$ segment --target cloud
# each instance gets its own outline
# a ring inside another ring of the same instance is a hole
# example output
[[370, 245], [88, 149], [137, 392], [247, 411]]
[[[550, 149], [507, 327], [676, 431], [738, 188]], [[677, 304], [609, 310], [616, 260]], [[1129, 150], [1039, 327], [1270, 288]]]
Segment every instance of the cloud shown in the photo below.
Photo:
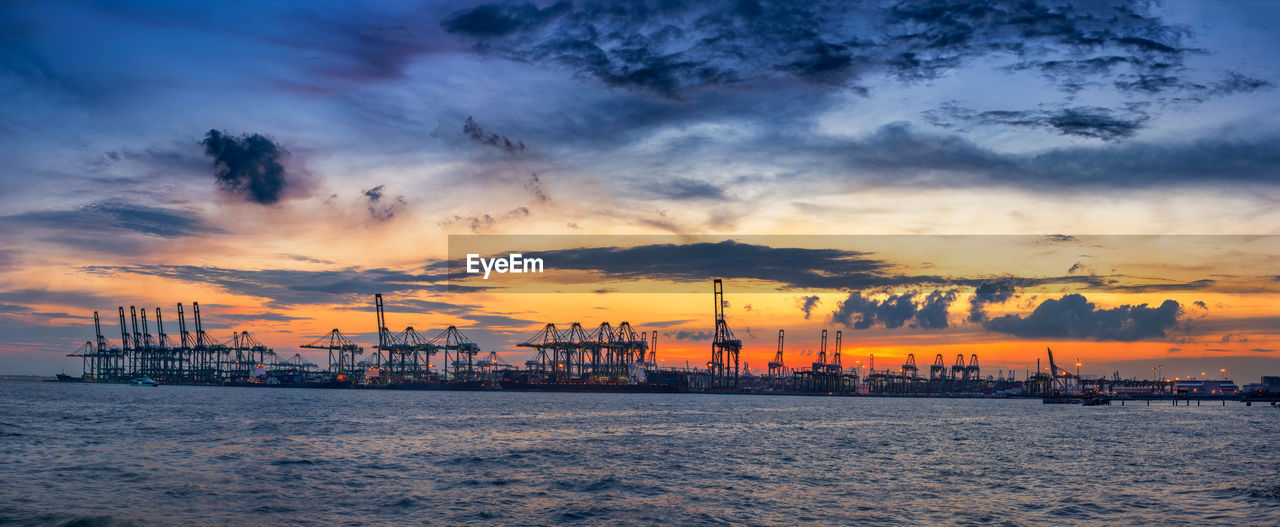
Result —
[[73, 210], [53, 210], [29, 212], [7, 216], [0, 216], [0, 224], [11, 224], [51, 230], [91, 232], [101, 235], [105, 229], [130, 231], [163, 238], [176, 238], [209, 234], [221, 234], [226, 232], [207, 224], [193, 211], [156, 207], [121, 201], [112, 200], [95, 202]]
[[1099, 309], [1080, 294], [1069, 294], [1057, 299], [1046, 299], [1030, 314], [1025, 317], [1009, 314], [986, 321], [985, 328], [990, 331], [1032, 339], [1084, 339], [1102, 341], [1133, 341], [1165, 337], [1166, 331], [1178, 327], [1178, 318], [1182, 311], [1179, 302], [1167, 299], [1159, 307], [1150, 307], [1146, 304], [1121, 306], [1109, 309]]
[[463, 133], [473, 141], [477, 143], [495, 148], [505, 153], [513, 155], [524, 152], [526, 148], [525, 144], [520, 141], [513, 142], [507, 137], [493, 133], [489, 133], [471, 117], [467, 117], [462, 128]]
[[91, 266], [80, 268], [85, 272], [104, 275], [121, 274], [136, 274], [154, 276], [187, 282], [212, 285], [231, 294], [268, 299], [270, 307], [314, 304], [341, 303], [363, 298], [371, 303], [373, 293], [401, 293], [417, 291], [439, 291], [444, 289], [443, 275], [417, 274], [380, 268], [347, 268], [338, 270], [312, 271], [277, 269], [251, 270], [189, 265], [134, 265], [130, 266]]
[[[1225, 183], [1254, 184], [1280, 184], [1280, 151], [1272, 146], [1280, 137], [1264, 133], [1245, 137], [1221, 135], [1192, 140], [1159, 143], [1129, 142], [1122, 145], [1066, 147], [1026, 154], [997, 152], [977, 145], [959, 136], [921, 133], [905, 122], [895, 122], [861, 137], [788, 146], [792, 155], [807, 150], [815, 161], [807, 170], [824, 174], [823, 178], [893, 186], [903, 186], [924, 183], [961, 187], [978, 185], [1026, 187], [1048, 189], [1066, 187], [1104, 189]], [[776, 153], [763, 148], [769, 156]]]
[[1275, 87], [1273, 82], [1243, 74], [1235, 70], [1227, 72], [1223, 79], [1216, 83], [1211, 88], [1211, 93], [1218, 95], [1230, 95], [1238, 93], [1246, 93]]
[[380, 185], [362, 192], [367, 201], [367, 206], [371, 217], [378, 222], [384, 222], [390, 220], [398, 212], [406, 206], [403, 196], [397, 196], [393, 199], [388, 199], [383, 202], [385, 185]]
[[289, 322], [299, 320], [310, 320], [310, 317], [297, 317], [280, 313], [263, 312], [265, 313], [243, 314], [220, 314], [205, 316], [206, 319], [240, 322], [264, 321], [277, 322]]
[[655, 244], [630, 247], [594, 247], [530, 252], [526, 255], [554, 263], [556, 269], [603, 271], [613, 279], [659, 278], [680, 282], [700, 282], [714, 276], [730, 279], [749, 278], [774, 281], [799, 287], [822, 286], [838, 287], [842, 284], [873, 282], [879, 285], [893, 280], [878, 273], [888, 265], [859, 252], [830, 249], [775, 248], [766, 246], [726, 241], [717, 243]]
[[1100, 107], [1061, 107], [1050, 110], [996, 110], [978, 111], [949, 102], [937, 109], [925, 112], [924, 118], [932, 124], [946, 128], [958, 127], [962, 123], [966, 125], [1001, 126], [1045, 129], [1062, 135], [1100, 139], [1107, 142], [1131, 137], [1144, 127], [1150, 116], [1134, 104], [1123, 111]]
[[522, 206], [516, 208], [496, 217], [489, 214], [483, 214], [476, 216], [467, 216], [455, 215], [439, 223], [440, 226], [463, 225], [468, 227], [468, 229], [474, 233], [478, 233], [490, 230], [498, 223], [503, 221], [521, 219], [529, 216], [530, 212], [528, 208]]
[[536, 201], [542, 203], [546, 203], [551, 201], [550, 197], [544, 191], [541, 180], [536, 172], [530, 172], [530, 181], [525, 186], [532, 194]]
[[811, 313], [820, 301], [820, 297], [816, 295], [812, 295], [810, 296], [804, 296], [799, 299], [801, 304], [801, 309], [804, 313], [804, 317], [806, 320], [810, 319]]
[[708, 341], [714, 339], [714, 334], [707, 331], [686, 331], [682, 330], [675, 332], [663, 332], [663, 337], [684, 341]]
[[853, 329], [867, 329], [877, 326], [892, 329], [901, 327], [914, 319], [917, 327], [928, 329], [948, 328], [947, 309], [957, 294], [955, 290], [945, 291], [935, 290], [928, 294], [919, 306], [915, 300], [918, 293], [913, 292], [889, 296], [882, 300], [876, 300], [857, 291], [850, 293], [848, 297], [837, 305], [837, 309], [831, 313], [832, 322]]
[[209, 130], [201, 142], [207, 157], [213, 160], [215, 178], [220, 188], [229, 193], [240, 196], [251, 202], [266, 205], [277, 203], [281, 198], [287, 183], [287, 175], [282, 162], [288, 152], [269, 139], [259, 134], [243, 135], [238, 138], [217, 130]]
[[986, 320], [985, 305], [990, 304], [1002, 304], [1011, 298], [1016, 294], [1016, 287], [1012, 278], [1004, 278], [979, 284], [969, 299], [970, 307], [968, 321], [973, 322], [980, 322]]
[[282, 253], [280, 256], [289, 259], [308, 263], [330, 265], [334, 265], [335, 262], [328, 260], [302, 255]]
[[620, 5], [607, 2], [560, 2], [544, 8], [525, 2], [491, 3], [456, 11], [441, 21], [445, 31], [463, 38], [476, 53], [496, 55], [518, 61], [562, 68], [605, 85], [677, 97], [708, 86], [749, 85], [790, 78], [814, 84], [847, 87], [856, 93], [867, 89], [857, 82], [870, 74], [887, 74], [908, 83], [934, 79], [980, 58], [1038, 57], [1010, 65], [1014, 69], [1034, 69], [1069, 91], [1086, 82], [1100, 83], [1116, 74], [1178, 76], [1185, 57], [1197, 51], [1181, 45], [1191, 31], [1151, 15], [1149, 2], [1061, 5], [1044, 2], [967, 2], [962, 5], [934, 2], [903, 2], [883, 5], [840, 2], [761, 3], [750, 0]]
[[501, 37], [520, 31], [536, 28], [569, 11], [573, 7], [571, 3], [561, 1], [541, 10], [531, 3], [484, 4], [471, 9], [456, 12], [442, 21], [443, 27], [449, 32], [481, 37]]
[[677, 178], [655, 183], [646, 183], [645, 187], [661, 198], [673, 200], [725, 200], [726, 198], [722, 188], [705, 181], [683, 178]]
[[686, 324], [690, 322], [694, 322], [694, 320], [685, 319], [683, 320], [671, 320], [650, 322], [642, 324], [639, 326], [653, 328], [664, 328]]
[[45, 288], [25, 288], [0, 291], [0, 302], [7, 303], [12, 303], [29, 306], [34, 305], [83, 306], [105, 305], [112, 301], [93, 292], [72, 290], [53, 290]]
[[1108, 290], [1131, 292], [1138, 293], [1172, 291], [1183, 291], [1204, 289], [1214, 285], [1217, 281], [1210, 279], [1203, 279], [1185, 283], [1147, 284], [1139, 284], [1127, 285], [1113, 284], [1106, 287]]
[[1204, 310], [1208, 310], [1208, 308], [1205, 302], [1198, 300], [1193, 302], [1193, 305], [1199, 308]]
[[[726, 240], [678, 244], [654, 244], [623, 247], [605, 246], [523, 252], [527, 258], [540, 258], [558, 270], [590, 271], [618, 281], [659, 280], [680, 284], [701, 283], [712, 278], [748, 280], [746, 287], [762, 288], [766, 291], [791, 290], [834, 290], [853, 291], [924, 286], [974, 287], [1027, 289], [1059, 284], [1098, 290], [1135, 292], [1202, 290], [1216, 283], [1208, 279], [1178, 284], [1149, 284], [1121, 282], [1135, 278], [1123, 276], [1072, 275], [1031, 277], [1009, 276], [994, 279], [988, 276], [947, 276], [903, 273], [897, 263], [880, 260], [870, 253], [839, 249], [816, 249], [777, 247]], [[456, 282], [475, 280], [476, 276], [460, 272], [466, 265], [460, 260], [451, 260], [447, 266], [456, 273], [451, 278]], [[470, 218], [475, 228], [485, 228], [494, 221]], [[1002, 294], [997, 290], [989, 293], [997, 300]], [[462, 223], [461, 218], [448, 223]]]
[[1074, 274], [1078, 271], [1087, 273], [1091, 274], [1095, 274], [1094, 270], [1089, 266], [1081, 262], [1076, 262], [1067, 270], [1068, 274]]
[[948, 327], [948, 308], [958, 295], [957, 290], [934, 290], [927, 296], [922, 304], [917, 309], [916, 318], [918, 326], [925, 329], [939, 329]]
[[461, 318], [465, 319], [481, 327], [491, 328], [495, 327], [524, 328], [543, 323], [534, 320], [512, 317], [505, 314], [499, 314], [470, 312], [461, 315]]
[[[905, 287], [923, 285], [944, 285], [977, 286], [991, 279], [983, 278], [896, 274], [894, 264], [874, 258], [870, 253], [847, 250], [774, 247], [727, 240], [724, 241], [677, 244], [655, 244], [626, 247], [588, 247], [543, 251], [526, 251], [524, 256], [553, 262], [556, 270], [596, 271], [605, 274], [612, 280], [656, 279], [680, 283], [703, 282], [712, 277], [755, 280], [778, 284], [784, 289], [862, 290], [887, 287]], [[1102, 278], [1090, 276], [1060, 276], [1056, 277], [1009, 277], [1017, 287], [1029, 287], [1054, 283], [1069, 283], [1092, 287], [1103, 287], [1109, 284]], [[450, 266], [460, 270], [465, 265], [459, 261]], [[457, 278], [465, 279], [469, 276], [460, 274]]]

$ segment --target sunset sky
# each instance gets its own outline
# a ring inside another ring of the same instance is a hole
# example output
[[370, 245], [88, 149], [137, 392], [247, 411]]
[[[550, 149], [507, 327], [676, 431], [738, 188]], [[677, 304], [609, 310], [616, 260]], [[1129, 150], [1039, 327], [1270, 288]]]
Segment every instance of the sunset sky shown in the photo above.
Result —
[[[897, 368], [908, 352], [921, 364], [977, 353], [987, 374], [1014, 368], [1020, 378], [1050, 346], [1063, 364], [1082, 359], [1085, 373], [1147, 377], [1158, 363], [1169, 377], [1227, 368], [1240, 381], [1280, 372], [1280, 56], [1280, 4], [1272, 2], [977, 2], [761, 3], [747, 2], [515, 2], [343, 3], [7, 2], [0, 6], [0, 234], [0, 374], [79, 373], [80, 360], [64, 356], [93, 338], [92, 312], [103, 312], [106, 337], [119, 342], [116, 306], [162, 307], [168, 334], [177, 335], [175, 304], [198, 301], [211, 335], [247, 330], [285, 357], [336, 326], [367, 346], [376, 341], [372, 294], [387, 297], [389, 326], [431, 333], [452, 324], [510, 363], [522, 364], [529, 354], [513, 346], [546, 324], [622, 322], [659, 334], [659, 359], [670, 365], [704, 364], [710, 354], [711, 279], [725, 277], [730, 325], [747, 346], [742, 358], [758, 371], [773, 356], [778, 328], [787, 330], [789, 365], [807, 365], [823, 328], [844, 333], [847, 366], [874, 353], [877, 369]], [[556, 292], [515, 292], [449, 276], [449, 235], [506, 235], [500, 251], [544, 251]]]

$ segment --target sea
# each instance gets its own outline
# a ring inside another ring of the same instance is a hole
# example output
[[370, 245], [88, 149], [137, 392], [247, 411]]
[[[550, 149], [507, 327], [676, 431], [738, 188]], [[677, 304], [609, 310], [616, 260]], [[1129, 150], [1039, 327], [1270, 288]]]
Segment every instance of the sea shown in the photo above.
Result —
[[799, 525], [943, 524], [1046, 525], [1099, 524], [1280, 525], [1280, 407], [1233, 402], [1174, 407], [1167, 403], [1102, 406], [1046, 405], [1037, 400], [888, 398], [683, 394], [617, 394], [332, 390], [0, 382], [0, 524], [10, 525]]

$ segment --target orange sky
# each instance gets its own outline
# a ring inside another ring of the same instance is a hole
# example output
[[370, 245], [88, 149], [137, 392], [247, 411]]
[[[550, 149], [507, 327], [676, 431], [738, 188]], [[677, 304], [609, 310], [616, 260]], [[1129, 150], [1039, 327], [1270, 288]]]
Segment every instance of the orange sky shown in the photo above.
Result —
[[[1165, 285], [1169, 288], [1138, 291], [1059, 283], [1022, 288], [1009, 301], [987, 306], [988, 317], [1025, 316], [1044, 300], [1080, 292], [1100, 309], [1176, 300], [1182, 307], [1178, 325], [1162, 337], [1128, 341], [1018, 337], [991, 331], [967, 319], [973, 287], [911, 285], [868, 289], [867, 298], [884, 299], [896, 294], [954, 288], [957, 298], [947, 307], [946, 328], [882, 327], [855, 329], [833, 318], [833, 313], [849, 294], [843, 290], [776, 290], [779, 284], [756, 280], [726, 281], [727, 316], [732, 328], [745, 345], [741, 360], [759, 372], [774, 357], [778, 329], [786, 330], [785, 363], [800, 368], [813, 361], [822, 328], [831, 331], [830, 351], [834, 351], [835, 330], [843, 331], [844, 364], [868, 366], [874, 354], [876, 369], [897, 369], [910, 352], [924, 368], [940, 353], [949, 367], [957, 354], [977, 354], [986, 374], [1015, 369], [1020, 377], [1052, 346], [1062, 367], [1081, 359], [1085, 374], [1139, 375], [1168, 360], [1195, 358], [1204, 364], [1193, 368], [1217, 371], [1220, 364], [1246, 364], [1248, 376], [1261, 372], [1280, 345], [1274, 314], [1280, 302], [1280, 282], [1265, 274], [1276, 249], [1277, 238], [1203, 237], [1107, 237], [1046, 244], [1035, 236], [936, 238], [911, 236], [859, 238], [772, 237], [777, 247], [858, 249], [888, 264], [895, 276], [922, 273], [951, 277], [1070, 276], [1086, 272], [1113, 278], [1116, 286]], [[84, 324], [94, 308], [102, 312], [105, 337], [120, 339], [114, 306], [163, 307], [167, 333], [177, 336], [175, 302], [186, 303], [188, 326], [192, 325], [190, 300], [199, 301], [210, 333], [225, 338], [232, 329], [249, 331], [286, 357], [300, 351], [298, 346], [336, 327], [371, 348], [375, 341], [372, 290], [340, 297], [348, 301], [281, 305], [270, 288], [254, 297], [211, 278], [86, 267], [87, 262], [61, 262], [9, 271], [8, 278], [23, 280], [33, 290], [65, 293], [66, 301], [40, 304], [38, 313], [9, 313], [9, 317], [56, 330], [53, 336], [6, 342], [0, 356], [15, 365], [56, 363], [69, 370], [79, 368], [76, 360], [59, 356], [93, 336]], [[410, 325], [428, 333], [454, 324], [511, 364], [522, 364], [529, 353], [513, 346], [549, 321], [564, 326], [577, 320], [590, 329], [602, 322], [631, 322], [638, 331], [659, 331], [659, 359], [668, 366], [701, 365], [708, 359], [712, 300], [709, 276], [704, 282], [676, 283], [655, 279], [633, 280], [631, 286], [684, 291], [673, 293], [583, 293], [603, 286], [599, 283], [571, 284], [563, 293], [387, 291], [388, 324], [393, 332]], [[307, 273], [354, 268], [334, 262], [309, 262], [251, 253], [238, 260], [210, 259], [209, 266], [240, 264], [231, 269], [246, 271], [281, 269]], [[554, 261], [547, 263], [552, 272], [540, 277], [508, 277], [489, 285], [519, 289], [539, 280], [558, 281]], [[394, 307], [404, 301], [439, 302], [420, 309]], [[807, 318], [801, 308], [805, 295], [819, 297]], [[615, 238], [639, 246], [655, 240], [649, 238]], [[1176, 286], [1214, 277], [1209, 287]], [[306, 351], [303, 355], [323, 366], [324, 354]], [[190, 257], [174, 253], [163, 258], [190, 262]], [[1072, 262], [1083, 262], [1080, 271], [1065, 273]], [[750, 244], [762, 241], [757, 237], [738, 237]], [[1230, 267], [1215, 263], [1230, 254]], [[420, 266], [402, 268], [405, 273], [419, 273]], [[519, 243], [520, 237], [502, 238], [503, 243]], [[37, 357], [45, 361], [24, 361], [18, 357]], [[706, 240], [685, 237], [685, 244]], [[400, 256], [392, 253], [387, 268]]]

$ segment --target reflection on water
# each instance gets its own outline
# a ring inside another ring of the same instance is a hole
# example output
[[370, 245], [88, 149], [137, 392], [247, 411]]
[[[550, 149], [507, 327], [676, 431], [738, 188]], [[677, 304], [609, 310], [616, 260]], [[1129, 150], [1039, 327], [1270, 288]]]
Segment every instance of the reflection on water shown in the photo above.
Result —
[[165, 386], [155, 390], [126, 386], [0, 382], [0, 523], [55, 524], [79, 519], [83, 523], [314, 524], [431, 522], [524, 524], [879, 523], [1219, 523], [1280, 524], [1280, 456], [1274, 455], [1274, 439], [1280, 436], [1280, 410], [1267, 406], [1119, 406], [1090, 408], [1025, 401], [934, 399], [929, 400], [743, 396], [341, 391]]

